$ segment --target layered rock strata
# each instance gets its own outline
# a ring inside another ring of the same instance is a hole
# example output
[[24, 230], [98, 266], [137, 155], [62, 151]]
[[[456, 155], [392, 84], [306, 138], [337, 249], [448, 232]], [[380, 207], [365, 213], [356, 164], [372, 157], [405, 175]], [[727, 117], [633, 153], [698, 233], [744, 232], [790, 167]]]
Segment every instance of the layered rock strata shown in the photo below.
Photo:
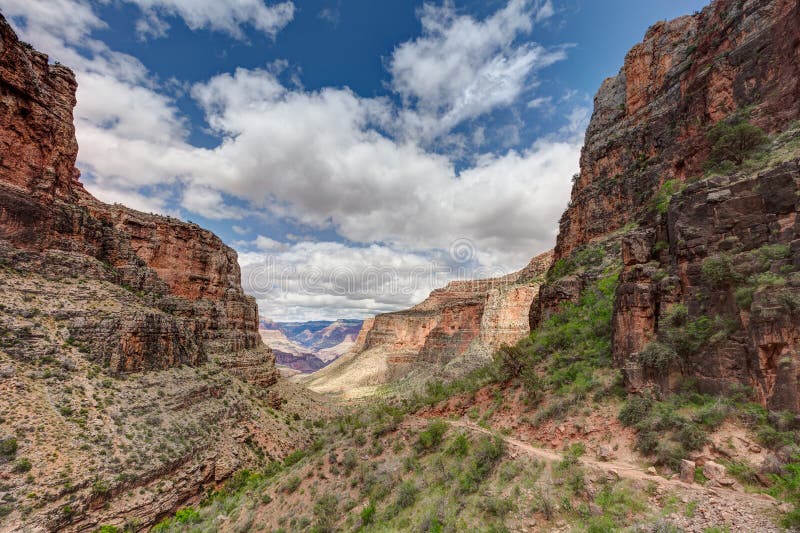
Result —
[[[307, 394], [279, 381], [272, 352], [259, 340], [256, 302], [242, 291], [236, 253], [211, 233], [196, 225], [102, 203], [83, 190], [75, 164], [78, 149], [72, 119], [76, 86], [73, 73], [20, 41], [0, 15], [0, 290], [3, 294], [0, 311], [0, 440], [5, 444], [0, 459], [0, 531], [94, 531], [104, 524], [140, 531], [228, 478], [241, 467], [255, 467], [303, 445], [308, 433], [288, 419], [325, 413]], [[285, 411], [286, 421], [274, 410]]]
[[[92, 320], [90, 316], [72, 326], [71, 334], [91, 345], [93, 354], [116, 371], [136, 371], [202, 362], [215, 353], [264, 348], [259, 338], [257, 309], [254, 299], [245, 295], [240, 284], [241, 275], [235, 251], [223, 244], [218, 237], [198, 226], [167, 217], [145, 214], [117, 205], [103, 204], [86, 192], [78, 180], [79, 173], [75, 166], [78, 148], [72, 123], [76, 84], [72, 71], [62, 66], [49, 64], [46, 56], [21, 43], [5, 20], [0, 18], [0, 38], [3, 47], [0, 59], [0, 143], [4, 155], [0, 164], [0, 236], [8, 263], [42, 272], [51, 271], [59, 275], [84, 273], [46, 260], [46, 254], [55, 251], [75, 253], [97, 259], [104, 267], [89, 274], [129, 289], [150, 303], [153, 311], [104, 321]], [[27, 251], [25, 262], [18, 256]]]
[[383, 314], [365, 321], [351, 351], [328, 367], [311, 375], [307, 382], [313, 390], [342, 392], [349, 389], [395, 381], [420, 368], [440, 369], [456, 360], [469, 359], [484, 362], [503, 344], [513, 344], [530, 333], [530, 311], [537, 299], [544, 273], [551, 263], [552, 253], [548, 252], [535, 258], [522, 271], [500, 278], [469, 281], [453, 281], [443, 288], [434, 290], [426, 300], [407, 310]]
[[[717, 0], [698, 14], [656, 24], [628, 54], [619, 75], [605, 81], [597, 94], [570, 205], [562, 217], [555, 255], [557, 261], [573, 261], [616, 233], [623, 267], [613, 317], [613, 357], [633, 391], [652, 387], [669, 391], [692, 379], [702, 391], [718, 393], [744, 387], [753, 391], [753, 398], [769, 408], [800, 411], [797, 341], [800, 324], [794, 302], [800, 301], [798, 270], [800, 263], [800, 227], [797, 223], [800, 145], [796, 122], [800, 114], [800, 4], [792, 0]], [[749, 161], [727, 172], [707, 171], [711, 145], [708, 129], [718, 122], [745, 119], [771, 136]], [[563, 301], [576, 300], [582, 286], [579, 277], [565, 276], [543, 286], [537, 317], [555, 311]]]

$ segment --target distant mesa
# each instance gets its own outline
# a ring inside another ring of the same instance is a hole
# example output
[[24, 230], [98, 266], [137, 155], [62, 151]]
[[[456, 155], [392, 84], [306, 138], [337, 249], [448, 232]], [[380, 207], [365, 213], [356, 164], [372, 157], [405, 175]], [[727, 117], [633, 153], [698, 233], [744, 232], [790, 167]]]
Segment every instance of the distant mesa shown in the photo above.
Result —
[[276, 322], [261, 316], [259, 323], [259, 332], [263, 342], [273, 350], [279, 370], [286, 376], [302, 373], [310, 373], [323, 368], [349, 351], [356, 341], [363, 324], [363, 320], [343, 319], [332, 321], [285, 322]]
[[339, 394], [354, 397], [371, 394], [377, 386], [395, 383], [405, 380], [423, 381], [437, 375], [447, 378], [462, 375], [466, 370], [485, 364], [496, 350], [505, 344], [513, 344], [529, 334], [532, 319], [531, 310], [538, 309], [539, 288], [552, 261], [552, 251], [533, 258], [523, 270], [498, 278], [453, 281], [443, 288], [432, 291], [428, 298], [410, 309], [382, 314], [365, 321], [354, 344], [346, 354], [328, 366], [311, 375], [294, 378], [317, 392]]

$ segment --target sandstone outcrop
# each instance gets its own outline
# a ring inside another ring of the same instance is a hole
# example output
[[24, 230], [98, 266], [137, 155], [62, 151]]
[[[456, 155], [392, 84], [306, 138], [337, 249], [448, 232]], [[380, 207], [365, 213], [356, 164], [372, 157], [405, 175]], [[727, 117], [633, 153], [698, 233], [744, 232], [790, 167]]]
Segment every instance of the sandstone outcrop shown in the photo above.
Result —
[[75, 164], [78, 149], [72, 119], [76, 86], [73, 73], [20, 41], [0, 15], [0, 287], [4, 297], [0, 303], [0, 402], [0, 439], [15, 438], [18, 446], [9, 456], [0, 456], [0, 530], [61, 531], [91, 531], [106, 523], [139, 531], [220, 483], [237, 470], [283, 456], [309, 438], [306, 431], [276, 416], [275, 408], [299, 418], [325, 411], [311, 408], [311, 396], [279, 381], [272, 352], [260, 341], [256, 303], [242, 291], [236, 253], [211, 233], [196, 225], [102, 203], [83, 190]]
[[[800, 301], [800, 226], [797, 221], [800, 180], [800, 135], [796, 123], [800, 113], [800, 6], [792, 0], [717, 0], [701, 12], [650, 27], [644, 39], [629, 52], [619, 74], [603, 83], [597, 95], [570, 204], [562, 218], [554, 257], [568, 261], [613, 235], [619, 245], [618, 257], [623, 266], [613, 320], [613, 357], [633, 391], [651, 387], [671, 390], [690, 377], [702, 391], [717, 393], [744, 386], [753, 389], [756, 399], [769, 408], [800, 411], [798, 340], [800, 323], [794, 302]], [[721, 172], [706, 171], [711, 145], [707, 132], [712, 125], [734, 117], [747, 120], [770, 135], [770, 141], [753, 160]], [[581, 289], [580, 278], [565, 276], [542, 287], [538, 316], [555, 310], [563, 301], [576, 299]]]
[[426, 300], [407, 310], [379, 315], [365, 322], [350, 352], [324, 369], [313, 374], [303, 381], [314, 390], [328, 392], [352, 392], [361, 387], [369, 387], [398, 380], [413, 372], [420, 372], [424, 369], [439, 370], [454, 362], [470, 367], [487, 360], [502, 344], [513, 344], [530, 333], [530, 312], [537, 299], [544, 273], [550, 265], [553, 253], [549, 252], [536, 257], [523, 270], [504, 277], [470, 281], [453, 281], [443, 288], [434, 290]]

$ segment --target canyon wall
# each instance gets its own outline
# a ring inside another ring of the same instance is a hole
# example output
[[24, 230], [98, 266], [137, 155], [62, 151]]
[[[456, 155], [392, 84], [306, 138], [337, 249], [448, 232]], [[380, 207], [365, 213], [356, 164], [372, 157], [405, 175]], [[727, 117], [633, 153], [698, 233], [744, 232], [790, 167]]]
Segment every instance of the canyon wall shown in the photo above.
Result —
[[7, 250], [31, 252], [27, 262], [15, 261], [40, 273], [75, 274], [66, 266], [47, 260], [48, 252], [69, 252], [97, 259], [105, 268], [93, 272], [96, 276], [142, 294], [158, 310], [145, 317], [129, 317], [113, 332], [104, 324], [81, 324], [72, 334], [97, 348], [96, 354], [118, 371], [132, 371], [203, 362], [213, 353], [263, 348], [258, 333], [256, 300], [245, 295], [240, 284], [240, 272], [235, 251], [224, 245], [218, 237], [198, 226], [167, 217], [145, 214], [117, 205], [102, 204], [83, 189], [75, 163], [78, 149], [72, 118], [77, 85], [70, 69], [48, 63], [48, 57], [19, 42], [8, 24], [0, 18], [0, 143], [4, 156], [0, 162], [0, 238]]
[[[628, 54], [618, 75], [605, 81], [598, 92], [581, 159], [581, 171], [573, 187], [571, 203], [562, 217], [555, 255], [557, 261], [572, 261], [604, 242], [616, 243], [605, 252], [615, 254], [623, 265], [613, 319], [613, 358], [632, 390], [672, 390], [689, 380], [704, 392], [721, 393], [747, 386], [755, 399], [770, 408], [800, 411], [798, 342], [800, 326], [796, 303], [800, 301], [800, 226], [797, 221], [800, 160], [800, 25], [800, 4], [793, 0], [717, 0], [699, 13], [654, 25]], [[732, 124], [744, 120], [762, 129], [770, 137], [746, 162], [714, 170], [707, 164], [712, 146], [708, 128], [723, 121]], [[583, 286], [579, 278], [567, 276], [543, 286], [537, 318], [552, 312], [565, 300], [575, 300]]]
[[515, 343], [530, 332], [530, 311], [537, 299], [544, 274], [552, 262], [552, 252], [547, 252], [534, 258], [523, 270], [501, 278], [451, 282], [446, 287], [432, 291], [427, 299], [407, 310], [382, 314], [365, 321], [351, 351], [327, 367], [301, 380], [314, 390], [322, 392], [346, 392], [351, 394], [385, 383], [394, 382], [413, 373], [437, 372], [451, 364], [462, 364], [468, 367], [487, 361], [501, 345]]
[[618, 75], [604, 81], [594, 100], [594, 110], [586, 135], [580, 163], [580, 173], [572, 192], [570, 204], [562, 217], [555, 252], [556, 259], [566, 256], [579, 246], [645, 217], [651, 199], [663, 183], [671, 179], [684, 180], [702, 173], [710, 148], [706, 133], [708, 127], [738, 110], [747, 109], [752, 122], [770, 132], [781, 130], [800, 115], [800, 65], [797, 58], [800, 51], [800, 6], [793, 0], [718, 0], [697, 14], [655, 24], [647, 32], [643, 41], [629, 52]]
[[0, 311], [0, 438], [5, 450], [0, 457], [0, 531], [94, 531], [104, 524], [140, 531], [217, 486], [241, 468], [256, 468], [308, 443], [308, 431], [291, 420], [326, 414], [310, 395], [278, 380], [272, 352], [259, 340], [256, 302], [242, 291], [236, 253], [213, 234], [196, 225], [102, 203], [83, 189], [75, 165], [78, 148], [72, 118], [77, 83], [70, 69], [49, 63], [47, 57], [19, 41], [8, 23], [0, 15], [0, 290], [3, 294]]

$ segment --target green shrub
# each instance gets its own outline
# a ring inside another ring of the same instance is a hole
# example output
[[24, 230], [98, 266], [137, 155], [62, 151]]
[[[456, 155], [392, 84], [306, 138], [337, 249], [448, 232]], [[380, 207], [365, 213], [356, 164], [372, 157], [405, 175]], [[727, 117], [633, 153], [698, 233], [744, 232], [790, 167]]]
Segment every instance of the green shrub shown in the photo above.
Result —
[[469, 442], [467, 437], [463, 432], [456, 437], [447, 449], [448, 454], [463, 458], [467, 455], [469, 448]]
[[654, 403], [652, 397], [645, 395], [640, 396], [633, 396], [623, 405], [618, 416], [623, 425], [630, 427], [636, 426], [644, 420], [650, 415]]
[[198, 523], [202, 520], [199, 512], [191, 507], [186, 507], [178, 510], [175, 514], [175, 522], [179, 524], [191, 524]]
[[23, 473], [31, 471], [32, 466], [31, 462], [26, 458], [21, 458], [16, 461], [12, 470], [16, 473]]
[[680, 428], [677, 434], [677, 438], [685, 450], [693, 451], [702, 448], [707, 441], [706, 432], [704, 431], [694, 423], [686, 421]]
[[586, 268], [596, 267], [602, 264], [606, 254], [605, 250], [601, 247], [595, 246], [590, 246], [574, 252], [569, 258], [561, 258], [554, 262], [547, 274], [547, 281], [551, 282], [557, 280]]
[[676, 351], [671, 347], [657, 341], [652, 341], [645, 346], [639, 354], [639, 360], [644, 368], [653, 371], [666, 372], [678, 358]]
[[738, 306], [741, 309], [749, 310], [752, 305], [754, 295], [756, 288], [752, 286], [748, 285], [746, 286], [742, 286], [737, 288], [734, 293], [735, 299]]
[[93, 482], [92, 487], [92, 495], [100, 497], [106, 496], [110, 492], [110, 488], [109, 484], [105, 481], [101, 479], [98, 479]]
[[588, 533], [615, 533], [621, 530], [612, 518], [604, 515], [601, 516], [591, 517], [586, 524], [585, 531]]
[[505, 443], [501, 438], [497, 437], [482, 436], [476, 445], [468, 466], [459, 481], [460, 491], [464, 493], [474, 492], [482, 482], [486, 479], [493, 469], [495, 465], [505, 453]]
[[759, 483], [756, 469], [747, 463], [738, 461], [728, 460], [722, 460], [722, 464], [725, 466], [728, 473], [743, 483], [755, 485], [755, 484]]
[[751, 277], [751, 282], [758, 287], [777, 287], [786, 285], [787, 281], [786, 278], [778, 274], [769, 271], [767, 272], [760, 273]]
[[486, 495], [478, 502], [478, 507], [486, 514], [500, 518], [504, 517], [516, 507], [513, 501], [509, 498]]
[[726, 164], [740, 166], [748, 157], [752, 155], [767, 141], [767, 137], [761, 129], [744, 120], [732, 121], [721, 121], [710, 128], [707, 133], [707, 138], [712, 147], [707, 162], [707, 168], [712, 169], [723, 169]]
[[372, 524], [374, 520], [376, 509], [374, 504], [375, 503], [371, 502], [361, 511], [360, 516], [362, 526], [364, 526]]
[[448, 424], [441, 420], [431, 420], [428, 424], [427, 428], [422, 432], [420, 434], [414, 445], [415, 450], [419, 453], [432, 450], [438, 447], [441, 443], [442, 439], [448, 428]]
[[798, 313], [800, 310], [800, 296], [794, 293], [788, 292], [780, 292], [778, 299], [781, 304], [789, 313], [794, 314]]
[[339, 503], [337, 497], [332, 494], [326, 494], [318, 499], [314, 506], [313, 512], [316, 519], [316, 523], [314, 530], [320, 533], [334, 530], [333, 526], [338, 518], [337, 512]]
[[399, 487], [396, 505], [401, 509], [407, 508], [413, 505], [416, 501], [419, 490], [413, 481], [405, 481]]
[[291, 453], [285, 457], [284, 462], [284, 467], [290, 467], [296, 464], [302, 460], [306, 455], [306, 450], [296, 450]]
[[97, 533], [120, 533], [123, 531], [118, 528], [118, 527], [111, 525], [102, 525], [94, 532]]
[[676, 304], [665, 313], [660, 322], [659, 340], [665, 344], [672, 347], [680, 358], [684, 360], [693, 355], [716, 333], [715, 324], [707, 316], [701, 316], [695, 319], [690, 319], [686, 306], [682, 304]]
[[774, 485], [769, 491], [771, 495], [784, 499], [795, 506], [794, 510], [785, 515], [782, 521], [784, 526], [788, 528], [793, 528], [800, 527], [800, 462], [792, 462], [785, 465], [781, 474], [771, 476]]
[[768, 267], [770, 262], [789, 258], [791, 255], [791, 250], [789, 246], [782, 244], [767, 244], [749, 252], [750, 256], [761, 261], [762, 268]]
[[701, 266], [701, 274], [703, 281], [712, 287], [717, 289], [726, 287], [738, 281], [740, 276], [733, 270], [731, 259], [728, 255], [722, 254], [709, 257], [704, 260]]
[[298, 476], [290, 476], [284, 483], [282, 489], [287, 493], [291, 493], [295, 492], [300, 485], [302, 481]]
[[13, 437], [0, 440], [0, 456], [8, 457], [12, 457], [16, 454], [18, 447], [17, 439]]
[[666, 213], [671, 199], [674, 195], [678, 193], [683, 189], [684, 185], [676, 179], [672, 179], [664, 182], [659, 189], [659, 190], [652, 198], [651, 203], [656, 212], [663, 214]]

